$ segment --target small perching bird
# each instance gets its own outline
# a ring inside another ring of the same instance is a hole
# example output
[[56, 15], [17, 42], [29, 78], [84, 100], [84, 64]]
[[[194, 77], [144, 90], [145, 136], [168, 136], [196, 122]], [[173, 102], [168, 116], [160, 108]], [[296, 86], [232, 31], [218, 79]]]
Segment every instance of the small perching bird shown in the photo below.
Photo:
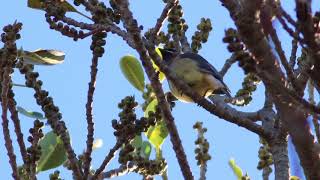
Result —
[[[175, 73], [177, 77], [184, 81], [196, 92], [203, 97], [207, 97], [214, 94], [224, 94], [231, 98], [229, 89], [223, 81], [221, 76], [217, 70], [206, 60], [201, 56], [195, 53], [190, 52], [182, 54], [180, 54], [174, 50], [170, 49], [163, 49], [159, 48], [162, 55], [163, 59], [166, 63], [171, 71]], [[185, 102], [194, 102], [191, 98], [186, 95], [175, 86], [174, 83], [168, 80], [170, 90], [175, 97], [179, 100]]]

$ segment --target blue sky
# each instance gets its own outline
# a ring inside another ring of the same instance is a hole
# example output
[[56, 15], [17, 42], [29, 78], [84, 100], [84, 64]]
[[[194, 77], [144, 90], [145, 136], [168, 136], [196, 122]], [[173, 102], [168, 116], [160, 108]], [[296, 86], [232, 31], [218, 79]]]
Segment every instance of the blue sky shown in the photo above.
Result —
[[[86, 128], [85, 109], [87, 89], [90, 76], [91, 52], [89, 48], [91, 38], [86, 39], [75, 42], [71, 39], [60, 35], [60, 33], [49, 29], [44, 17], [44, 12], [28, 8], [26, 1], [11, 0], [2, 2], [0, 9], [0, 28], [16, 20], [23, 23], [22, 38], [17, 42], [18, 47], [22, 46], [26, 50], [34, 50], [39, 48], [50, 49], [58, 49], [66, 52], [66, 58], [64, 64], [53, 66], [37, 66], [36, 71], [40, 72], [40, 78], [44, 83], [43, 88], [47, 90], [54, 99], [55, 104], [58, 105], [71, 135], [76, 154], [82, 153], [85, 147], [86, 135]], [[210, 144], [210, 153], [213, 159], [208, 162], [208, 170], [207, 175], [208, 179], [236, 179], [228, 165], [228, 160], [233, 157], [239, 166], [248, 173], [251, 179], [262, 179], [261, 172], [256, 169], [258, 161], [259, 137], [242, 128], [213, 116], [194, 104], [187, 104], [178, 102], [173, 110], [173, 114], [190, 164], [195, 178], [199, 178], [199, 172], [194, 155], [196, 133], [191, 126], [197, 121], [202, 121], [208, 129], [206, 136]], [[115, 140], [111, 126], [111, 120], [117, 117], [118, 112], [117, 103], [124, 97], [128, 95], [134, 95], [140, 104], [142, 102], [141, 93], [131, 86], [122, 74], [119, 67], [119, 59], [126, 54], [138, 55], [118, 37], [110, 34], [107, 38], [105, 54], [100, 60], [94, 103], [95, 137], [103, 139], [103, 147], [93, 152], [93, 167], [97, 168], [103, 160], [104, 156], [113, 145]], [[225, 61], [230, 55], [222, 41], [226, 29], [234, 26], [226, 9], [220, 5], [220, 1], [203, 0], [197, 3], [186, 1], [181, 2], [189, 28], [187, 34], [190, 39], [202, 17], [211, 18], [213, 26], [213, 30], [208, 41], [199, 52], [204, 57], [218, 69], [222, 67]], [[131, 0], [131, 6], [132, 10], [139, 23], [143, 25], [145, 30], [153, 26], [164, 5], [163, 1], [137, 0]], [[166, 139], [163, 145], [163, 152], [169, 167], [168, 173], [169, 179], [183, 179], [170, 140]], [[40, 110], [33, 98], [33, 90], [24, 88], [14, 87], [18, 104], [19, 105], [32, 110]], [[235, 64], [223, 79], [234, 95], [241, 86], [243, 78], [243, 71]], [[11, 173], [3, 141], [3, 136], [0, 132], [0, 148], [4, 150], [0, 152], [1, 165], [1, 179], [11, 179]], [[261, 84], [253, 95], [254, 99], [250, 105], [239, 109], [246, 111], [258, 110], [263, 105], [264, 89]], [[33, 120], [26, 117], [20, 116], [25, 139], [28, 135], [28, 129], [32, 126]], [[284, 33], [280, 31], [280, 37], [287, 41], [283, 43], [285, 51], [291, 48], [291, 42]], [[114, 179], [142, 179], [139, 175], [131, 174]], [[18, 73], [14, 73], [14, 83], [23, 83], [23, 77]], [[62, 178], [71, 180], [71, 173], [62, 169]], [[109, 170], [118, 166], [116, 157], [107, 168]], [[48, 179], [49, 171], [39, 174], [38, 179]], [[84, 20], [82, 17], [69, 13], [71, 17]], [[288, 3], [285, 8], [293, 10], [292, 4]], [[168, 91], [167, 81], [164, 81], [164, 89]], [[18, 145], [13, 144], [18, 156]], [[21, 164], [20, 156], [17, 163]], [[51, 129], [45, 128], [46, 133]], [[144, 115], [140, 111], [138, 115]], [[15, 139], [13, 132], [11, 136]]]

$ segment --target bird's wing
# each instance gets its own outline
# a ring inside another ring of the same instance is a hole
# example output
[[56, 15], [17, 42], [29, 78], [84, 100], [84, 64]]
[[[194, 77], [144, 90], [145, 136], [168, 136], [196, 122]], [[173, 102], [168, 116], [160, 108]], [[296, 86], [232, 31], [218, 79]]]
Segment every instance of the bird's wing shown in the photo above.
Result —
[[200, 68], [198, 69], [202, 72], [207, 73], [212, 75], [217, 79], [221, 81], [222, 81], [222, 78], [218, 71], [206, 60], [201, 56], [195, 53], [185, 53], [180, 55], [179, 54], [179, 58], [187, 58], [195, 60], [198, 64]]
[[198, 69], [202, 72], [210, 74], [216, 78], [217, 79], [221, 81], [222, 83], [226, 88], [229, 93], [230, 93], [230, 91], [226, 84], [223, 81], [223, 79], [219, 72], [215, 69], [213, 65], [212, 65], [205, 59], [201, 56], [195, 53], [188, 52], [190, 53], [186, 53], [179, 55], [179, 58], [189, 58], [194, 60], [197, 61], [198, 64], [200, 68]]

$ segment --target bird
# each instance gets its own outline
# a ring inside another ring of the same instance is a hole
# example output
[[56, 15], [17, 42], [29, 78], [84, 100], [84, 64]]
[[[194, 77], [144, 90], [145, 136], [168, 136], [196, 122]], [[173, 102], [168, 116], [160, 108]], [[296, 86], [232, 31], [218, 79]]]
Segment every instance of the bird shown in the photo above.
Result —
[[[224, 94], [231, 98], [230, 90], [227, 86], [223, 81], [222, 77], [216, 69], [205, 59], [197, 53], [189, 52], [183, 53], [181, 54], [176, 51], [177, 50], [165, 48], [159, 48], [163, 60], [172, 72], [174, 72], [178, 78], [184, 81], [191, 88], [196, 92], [203, 97], [207, 98], [211, 95], [220, 94]], [[168, 82], [171, 93], [180, 101], [189, 103], [194, 101], [192, 99], [177, 88], [173, 82], [168, 79]]]

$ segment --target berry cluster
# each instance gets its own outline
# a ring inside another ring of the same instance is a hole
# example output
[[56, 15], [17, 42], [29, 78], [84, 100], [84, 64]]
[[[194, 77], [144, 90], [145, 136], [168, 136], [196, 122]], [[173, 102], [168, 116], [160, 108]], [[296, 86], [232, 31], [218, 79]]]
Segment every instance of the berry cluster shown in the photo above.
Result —
[[134, 171], [146, 177], [155, 175], [160, 174], [167, 168], [167, 164], [165, 160], [164, 159], [154, 160], [150, 160], [145, 158], [141, 156], [136, 153], [134, 153], [135, 149], [131, 144], [128, 144], [120, 151], [119, 156], [119, 160], [118, 160], [120, 164], [126, 164], [129, 162], [133, 162], [137, 167]]
[[44, 128], [44, 123], [40, 121], [38, 119], [34, 121], [34, 125], [32, 129], [31, 127], [29, 130], [30, 135], [27, 140], [31, 143], [31, 146], [28, 148], [27, 149], [28, 155], [27, 160], [28, 165], [30, 163], [34, 163], [40, 159], [41, 155], [41, 148], [38, 144], [39, 141], [44, 135], [42, 131], [43, 126]]
[[123, 110], [118, 115], [120, 119], [121, 120], [115, 120], [117, 119], [112, 120], [112, 126], [115, 130], [114, 135], [118, 138], [116, 139], [120, 142], [126, 143], [131, 141], [136, 135], [140, 135], [141, 132], [146, 132], [150, 126], [154, 126], [156, 123], [156, 116], [154, 113], [150, 113], [148, 118], [143, 117], [138, 120], [135, 113], [135, 107], [139, 105], [138, 104], [133, 96], [128, 96], [122, 100], [118, 105], [119, 108]]

